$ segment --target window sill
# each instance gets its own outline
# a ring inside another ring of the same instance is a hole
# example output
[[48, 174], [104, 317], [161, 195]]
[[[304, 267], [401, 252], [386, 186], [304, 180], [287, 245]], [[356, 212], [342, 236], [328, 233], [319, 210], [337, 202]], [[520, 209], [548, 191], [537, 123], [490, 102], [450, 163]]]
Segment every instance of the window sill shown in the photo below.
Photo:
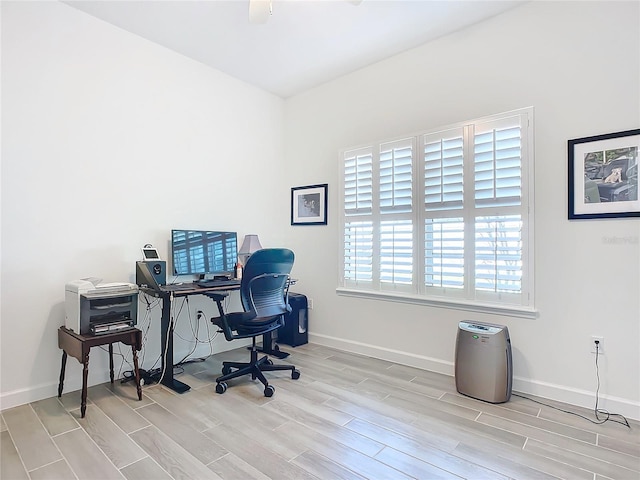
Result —
[[503, 305], [487, 304], [470, 301], [460, 301], [430, 297], [431, 298], [408, 294], [402, 294], [383, 292], [357, 290], [340, 287], [335, 289], [337, 294], [343, 296], [404, 303], [429, 306], [439, 308], [453, 309], [478, 313], [484, 313], [523, 318], [537, 318], [537, 312], [534, 308], [515, 305]]

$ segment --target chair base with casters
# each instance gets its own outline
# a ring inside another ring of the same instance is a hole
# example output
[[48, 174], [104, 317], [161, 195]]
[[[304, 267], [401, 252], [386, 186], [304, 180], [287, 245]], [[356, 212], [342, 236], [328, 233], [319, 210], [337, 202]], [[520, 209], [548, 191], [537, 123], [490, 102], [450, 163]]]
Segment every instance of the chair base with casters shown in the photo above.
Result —
[[224, 393], [227, 389], [227, 385], [226, 381], [246, 375], [251, 374], [252, 380], [258, 379], [264, 386], [264, 396], [271, 397], [276, 389], [270, 384], [262, 372], [269, 371], [291, 371], [291, 378], [297, 380], [300, 376], [300, 372], [292, 365], [274, 365], [267, 355], [258, 359], [258, 349], [256, 345], [256, 338], [253, 337], [251, 349], [251, 355], [249, 363], [237, 362], [223, 362], [222, 375], [216, 379], [216, 392], [220, 394]]

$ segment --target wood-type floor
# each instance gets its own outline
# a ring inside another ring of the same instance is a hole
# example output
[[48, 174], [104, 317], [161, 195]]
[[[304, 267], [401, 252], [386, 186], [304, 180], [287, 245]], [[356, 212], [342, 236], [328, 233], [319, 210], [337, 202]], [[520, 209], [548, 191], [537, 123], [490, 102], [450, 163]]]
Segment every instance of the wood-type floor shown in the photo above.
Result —
[[[80, 391], [65, 392], [61, 398], [54, 397], [0, 412], [0, 476], [3, 480], [26, 479], [239, 479], [326, 480], [443, 479], [640, 479], [640, 422], [631, 422], [631, 430], [617, 423], [593, 424], [582, 418], [515, 396], [505, 404], [491, 404], [457, 394], [452, 377], [309, 344], [294, 348], [283, 346], [292, 356], [273, 362], [292, 363], [302, 372], [299, 380], [292, 380], [288, 372], [266, 373], [276, 390], [272, 398], [263, 397], [261, 384], [247, 377], [230, 382], [226, 394], [215, 394], [215, 378], [219, 375], [222, 360], [246, 359], [249, 353], [245, 348], [217, 354], [204, 361], [187, 364], [177, 378], [193, 387], [182, 395], [156, 384], [143, 386], [143, 400], [138, 402], [133, 382], [97, 385], [89, 388], [86, 418], [80, 419]], [[594, 419], [592, 410], [540, 400]], [[74, 374], [71, 364], [67, 365], [67, 376]]]

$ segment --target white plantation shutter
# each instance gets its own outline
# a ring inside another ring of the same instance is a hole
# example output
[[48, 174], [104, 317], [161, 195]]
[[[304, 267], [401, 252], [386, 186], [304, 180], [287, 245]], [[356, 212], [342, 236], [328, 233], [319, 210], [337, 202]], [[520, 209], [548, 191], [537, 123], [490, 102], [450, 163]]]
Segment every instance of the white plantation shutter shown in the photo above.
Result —
[[379, 281], [383, 289], [395, 289], [402, 285], [412, 286], [413, 280], [413, 266], [414, 262], [413, 243], [413, 175], [414, 139], [410, 138], [385, 143], [380, 146], [379, 152], [379, 213], [380, 217], [379, 244]]
[[344, 275], [345, 279], [355, 283], [362, 282], [371, 282], [373, 278], [373, 223], [369, 221], [367, 222], [352, 222], [345, 225], [344, 232]]
[[487, 122], [475, 126], [474, 144], [475, 196], [475, 203], [476, 207], [491, 206], [508, 206], [521, 205], [521, 151], [522, 147], [519, 117], [512, 117], [501, 121]]
[[402, 221], [385, 221], [381, 222], [380, 233], [380, 282], [385, 283], [412, 284], [413, 278], [413, 226], [411, 220], [406, 220]]
[[344, 195], [343, 199], [344, 207], [344, 215], [350, 219], [344, 224], [343, 239], [344, 258], [343, 273], [343, 281], [348, 284], [359, 285], [370, 285], [373, 279], [373, 151], [372, 146], [344, 153]]
[[523, 261], [522, 222], [523, 214], [522, 190], [523, 160], [522, 118], [519, 114], [484, 122], [480, 122], [474, 125], [474, 203], [478, 215], [485, 211], [496, 214], [490, 216], [476, 216], [475, 221], [475, 287], [477, 291], [518, 295], [522, 293]]
[[424, 284], [429, 287], [454, 288], [459, 289], [464, 286], [464, 222], [462, 217], [434, 219], [425, 219], [425, 273]]
[[475, 276], [477, 289], [493, 292], [509, 292], [520, 293], [522, 286], [522, 239], [521, 235], [522, 223], [519, 215], [512, 216], [492, 217], [477, 217], [475, 224]]
[[372, 213], [372, 193], [373, 179], [372, 175], [373, 159], [372, 148], [367, 148], [345, 153], [344, 174], [344, 210], [347, 215], [368, 214]]
[[380, 210], [381, 214], [392, 213], [406, 213], [412, 211], [412, 175], [413, 153], [413, 139], [406, 139], [381, 145], [380, 150], [379, 180], [380, 188]]
[[533, 311], [533, 240], [532, 181], [533, 109], [529, 108], [485, 118], [399, 140], [379, 143], [370, 147], [346, 151], [343, 155], [343, 239], [342, 286], [382, 293], [391, 291], [438, 302], [488, 306], [507, 309], [522, 308], [528, 312]]
[[464, 219], [460, 216], [464, 205], [464, 127], [452, 129], [423, 135], [424, 199], [424, 286], [429, 290], [445, 291], [447, 288], [460, 289], [464, 287]]
[[425, 204], [426, 210], [463, 209], [463, 128], [424, 135], [424, 184]]

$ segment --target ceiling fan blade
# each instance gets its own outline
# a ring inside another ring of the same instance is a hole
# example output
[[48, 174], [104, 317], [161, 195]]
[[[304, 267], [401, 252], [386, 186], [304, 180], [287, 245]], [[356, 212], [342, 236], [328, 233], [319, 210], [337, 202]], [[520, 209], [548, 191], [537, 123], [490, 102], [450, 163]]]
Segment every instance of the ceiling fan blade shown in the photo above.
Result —
[[249, 23], [254, 24], [263, 24], [267, 22], [272, 13], [272, 0], [249, 0]]

